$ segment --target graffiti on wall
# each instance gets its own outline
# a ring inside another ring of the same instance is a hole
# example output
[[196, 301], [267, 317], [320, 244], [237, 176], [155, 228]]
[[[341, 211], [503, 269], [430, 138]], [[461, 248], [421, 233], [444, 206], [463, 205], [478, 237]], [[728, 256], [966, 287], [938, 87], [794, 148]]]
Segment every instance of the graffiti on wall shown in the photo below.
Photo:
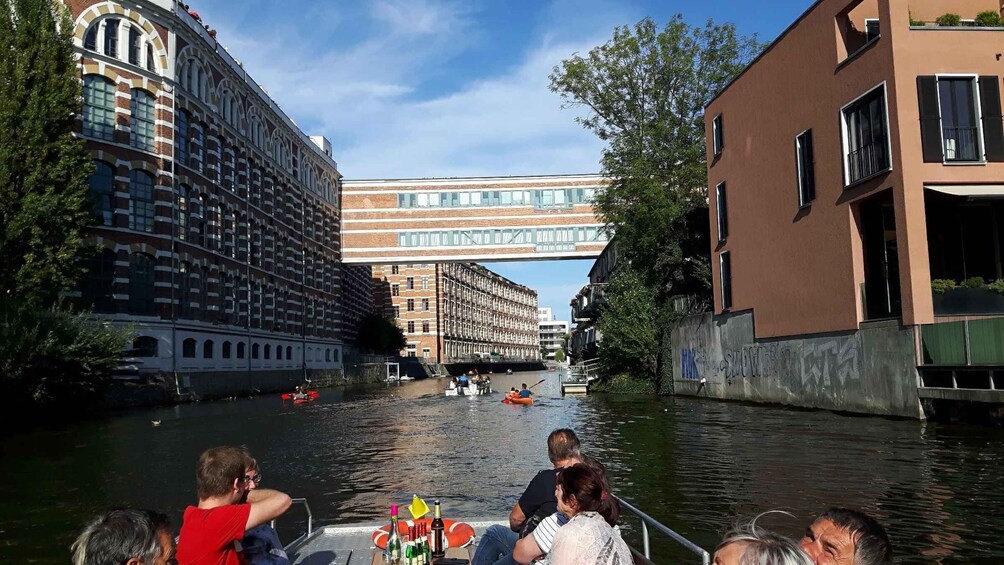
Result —
[[845, 338], [843, 339], [834, 339], [818, 342], [806, 341], [801, 349], [801, 361], [800, 372], [803, 385], [808, 384], [827, 386], [837, 384], [834, 379], [841, 385], [849, 381], [860, 380], [860, 340], [855, 338]]
[[684, 380], [698, 380], [700, 377], [700, 373], [697, 362], [699, 353], [695, 349], [689, 348], [681, 348], [681, 378]]
[[718, 373], [724, 377], [727, 384], [732, 384], [734, 380], [772, 376], [781, 376], [789, 373], [795, 357], [791, 346], [772, 343], [763, 345], [757, 344], [743, 347], [737, 350], [726, 351], [718, 367]]

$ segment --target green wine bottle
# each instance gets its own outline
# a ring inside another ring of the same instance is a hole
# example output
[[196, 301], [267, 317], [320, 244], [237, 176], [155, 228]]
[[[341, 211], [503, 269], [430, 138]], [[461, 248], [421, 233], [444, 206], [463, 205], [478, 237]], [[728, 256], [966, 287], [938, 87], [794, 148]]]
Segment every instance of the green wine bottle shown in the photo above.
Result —
[[390, 531], [388, 536], [386, 548], [384, 552], [384, 560], [386, 565], [401, 565], [402, 555], [402, 542], [401, 537], [398, 531], [398, 506], [392, 503], [390, 512], [391, 516]]

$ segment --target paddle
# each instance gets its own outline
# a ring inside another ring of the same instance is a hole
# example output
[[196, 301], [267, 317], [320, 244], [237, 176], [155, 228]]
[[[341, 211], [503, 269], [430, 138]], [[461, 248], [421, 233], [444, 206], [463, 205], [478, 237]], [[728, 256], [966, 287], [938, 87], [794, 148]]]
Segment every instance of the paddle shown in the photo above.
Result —
[[536, 383], [528, 388], [528, 390], [530, 390], [536, 386], [537, 386], [542, 383], [545, 382], [546, 379], [542, 379]]

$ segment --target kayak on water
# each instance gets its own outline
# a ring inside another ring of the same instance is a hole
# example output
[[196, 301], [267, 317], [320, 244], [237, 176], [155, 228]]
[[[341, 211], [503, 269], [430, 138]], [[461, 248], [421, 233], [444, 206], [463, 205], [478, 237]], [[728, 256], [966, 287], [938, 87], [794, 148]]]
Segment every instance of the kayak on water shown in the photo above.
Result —
[[281, 399], [286, 400], [290, 399], [299, 400], [307, 400], [307, 401], [316, 399], [319, 395], [319, 392], [316, 390], [308, 390], [304, 392], [308, 397], [305, 399], [293, 399], [295, 393], [284, 393], [281, 395]]
[[522, 398], [516, 395], [507, 394], [505, 398], [501, 402], [508, 404], [533, 405], [533, 398], [531, 397]]

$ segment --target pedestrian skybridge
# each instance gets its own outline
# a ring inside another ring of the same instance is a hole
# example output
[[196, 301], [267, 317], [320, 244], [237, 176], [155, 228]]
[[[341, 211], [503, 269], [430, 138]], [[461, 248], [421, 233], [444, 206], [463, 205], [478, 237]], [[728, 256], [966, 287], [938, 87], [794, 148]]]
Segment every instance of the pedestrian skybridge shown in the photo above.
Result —
[[342, 189], [342, 261], [348, 264], [410, 263], [463, 261], [486, 262], [523, 260], [596, 258], [606, 246], [608, 236], [592, 205], [595, 194], [608, 184], [607, 178], [597, 175], [562, 175], [558, 176], [403, 179], [344, 181]]

